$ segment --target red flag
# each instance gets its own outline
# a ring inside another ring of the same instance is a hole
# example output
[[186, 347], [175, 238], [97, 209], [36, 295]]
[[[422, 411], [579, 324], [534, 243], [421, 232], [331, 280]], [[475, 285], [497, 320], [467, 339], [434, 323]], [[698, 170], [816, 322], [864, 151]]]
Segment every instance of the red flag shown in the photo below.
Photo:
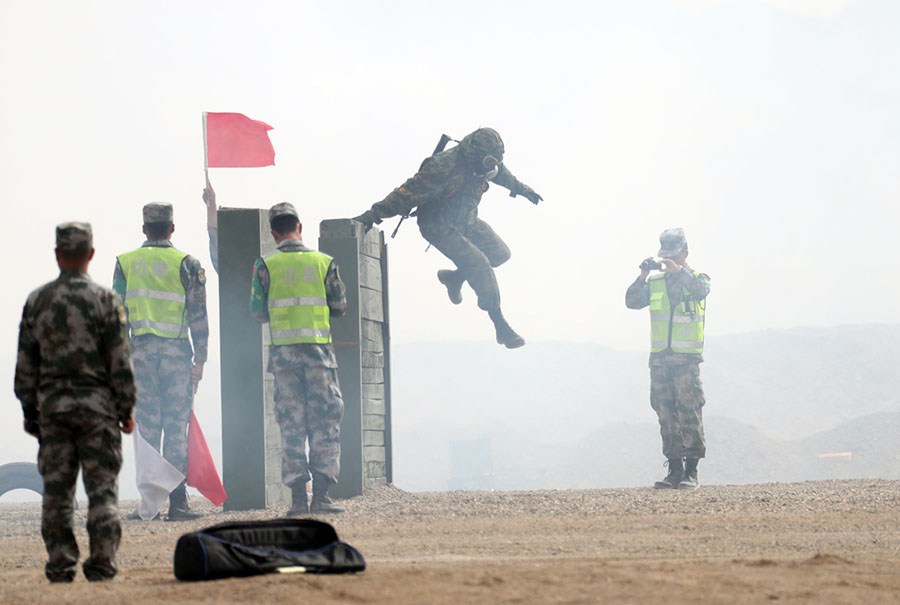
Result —
[[261, 121], [253, 120], [242, 114], [236, 113], [205, 113], [205, 123], [207, 167], [258, 167], [274, 165], [275, 152], [267, 133], [272, 127]]
[[205, 438], [195, 415], [192, 410], [188, 433], [188, 448], [187, 485], [194, 487], [217, 507], [225, 501], [227, 496], [217, 471]]

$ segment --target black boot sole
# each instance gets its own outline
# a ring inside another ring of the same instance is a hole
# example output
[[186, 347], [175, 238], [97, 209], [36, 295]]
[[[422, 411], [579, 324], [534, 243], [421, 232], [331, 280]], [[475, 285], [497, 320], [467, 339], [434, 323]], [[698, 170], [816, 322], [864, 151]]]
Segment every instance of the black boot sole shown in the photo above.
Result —
[[461, 304], [462, 300], [461, 289], [463, 283], [456, 284], [452, 278], [447, 277], [447, 275], [454, 272], [448, 270], [438, 270], [437, 277], [440, 283], [444, 285], [447, 289], [448, 296], [452, 304], [457, 305]]

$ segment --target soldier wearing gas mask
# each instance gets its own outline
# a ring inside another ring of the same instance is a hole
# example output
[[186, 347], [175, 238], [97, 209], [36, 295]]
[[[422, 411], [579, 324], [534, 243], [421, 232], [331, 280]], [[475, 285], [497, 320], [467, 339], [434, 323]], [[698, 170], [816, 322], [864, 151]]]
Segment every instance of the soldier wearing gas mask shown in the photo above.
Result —
[[479, 307], [487, 311], [495, 326], [497, 342], [509, 348], [522, 347], [526, 341], [509, 326], [501, 311], [499, 289], [493, 269], [507, 261], [511, 254], [509, 248], [487, 223], [478, 218], [477, 207], [492, 182], [508, 189], [512, 198], [520, 194], [535, 205], [544, 198], [516, 178], [503, 163], [504, 145], [498, 133], [490, 128], [479, 128], [462, 139], [457, 146], [447, 150], [438, 150], [423, 161], [417, 173], [385, 198], [354, 219], [364, 224], [367, 229], [387, 218], [395, 216], [415, 216], [422, 236], [456, 265], [456, 270], [439, 270], [437, 277], [446, 288], [451, 302], [458, 305], [462, 300], [461, 287], [466, 281], [476, 293]]

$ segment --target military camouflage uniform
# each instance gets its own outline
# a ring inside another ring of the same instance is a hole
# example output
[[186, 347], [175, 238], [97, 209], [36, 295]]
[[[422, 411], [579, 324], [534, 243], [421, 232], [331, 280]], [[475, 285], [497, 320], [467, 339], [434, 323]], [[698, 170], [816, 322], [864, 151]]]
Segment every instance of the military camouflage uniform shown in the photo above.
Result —
[[[281, 432], [283, 444], [282, 475], [284, 484], [291, 487], [309, 481], [310, 472], [324, 477], [331, 483], [337, 483], [340, 467], [340, 422], [343, 412], [343, 402], [338, 380], [337, 363], [332, 344], [300, 343], [302, 344], [270, 345], [268, 369], [275, 377], [275, 413]], [[252, 274], [250, 307], [252, 316], [261, 323], [269, 322], [268, 306], [269, 270], [261, 257], [255, 263]], [[332, 261], [325, 277], [326, 300], [331, 317], [343, 316], [347, 308], [345, 287], [340, 279], [337, 264]], [[282, 241], [278, 248], [284, 252], [311, 251], [298, 238]], [[309, 443], [309, 460], [306, 454], [307, 438]]]
[[521, 194], [535, 203], [541, 198], [529, 187], [517, 179], [502, 162], [503, 146], [500, 140], [496, 150], [478, 149], [478, 138], [485, 130], [495, 134], [492, 129], [480, 129], [461, 139], [460, 145], [426, 158], [415, 175], [360, 217], [363, 221], [378, 223], [383, 219], [399, 215], [409, 215], [414, 208], [420, 232], [425, 239], [453, 262], [476, 293], [479, 307], [487, 311], [497, 310], [500, 306], [499, 288], [493, 269], [506, 262], [511, 256], [509, 248], [487, 223], [478, 218], [477, 209], [483, 195], [490, 187], [491, 182], [472, 168], [488, 151], [500, 157], [499, 171], [490, 181], [509, 190], [511, 198]]
[[[44, 572], [51, 581], [71, 581], [80, 554], [73, 532], [73, 506], [77, 476], [80, 468], [89, 502], [87, 528], [90, 539], [90, 556], [82, 565], [89, 580], [109, 579], [117, 573], [115, 558], [121, 535], [117, 504], [117, 479], [122, 461], [119, 421], [130, 420], [136, 397], [136, 388], [124, 326], [125, 316], [119, 297], [113, 292], [94, 283], [85, 271], [63, 270], [57, 279], [33, 291], [27, 299], [21, 320], [14, 392], [21, 401], [26, 421], [40, 432], [38, 466], [44, 481], [41, 531], [50, 558]], [[58, 229], [58, 249], [64, 249], [67, 235], [65, 224]], [[86, 224], [78, 224], [77, 230], [90, 229]]]
[[[702, 420], [702, 408], [706, 402], [699, 376], [699, 364], [703, 361], [702, 354], [680, 353], [668, 349], [650, 353], [651, 393], [651, 405], [658, 417], [662, 439], [663, 454], [669, 459], [705, 457], [706, 449]], [[687, 265], [674, 273], [667, 273], [665, 277], [668, 297], [673, 307], [682, 300], [682, 289], [686, 289], [696, 301], [704, 300], [709, 293], [709, 278], [703, 274], [696, 275]], [[628, 287], [626, 294], [626, 306], [630, 309], [641, 309], [650, 305], [650, 287], [647, 281], [638, 279]]]
[[[193, 399], [191, 377], [192, 363], [204, 363], [207, 359], [209, 330], [206, 305], [205, 274], [198, 260], [189, 255], [182, 260], [180, 272], [186, 295], [186, 312], [193, 348], [188, 339], [161, 337], [151, 333], [131, 337], [134, 366], [139, 388], [139, 395], [136, 416], [141, 436], [158, 451], [165, 432], [162, 454], [178, 471], [187, 474], [187, 431]], [[124, 271], [117, 260], [113, 280], [113, 289], [124, 299], [127, 284]], [[170, 240], [147, 240], [141, 246], [173, 247]]]

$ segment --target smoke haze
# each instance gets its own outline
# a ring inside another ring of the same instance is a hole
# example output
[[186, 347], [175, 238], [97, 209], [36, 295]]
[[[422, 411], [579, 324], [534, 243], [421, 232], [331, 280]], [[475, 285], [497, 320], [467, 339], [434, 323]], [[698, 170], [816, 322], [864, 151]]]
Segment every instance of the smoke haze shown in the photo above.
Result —
[[[93, 223], [97, 253], [90, 272], [99, 283], [110, 284], [116, 255], [141, 245], [141, 206], [157, 199], [175, 204], [175, 246], [201, 259], [209, 274], [210, 360], [195, 406], [214, 453], [220, 449], [217, 282], [207, 252], [202, 162], [201, 111], [235, 111], [272, 124], [277, 166], [259, 169], [211, 169], [220, 206], [261, 207], [288, 200], [300, 209], [306, 241], [315, 246], [320, 220], [357, 215], [412, 175], [443, 132], [458, 138], [480, 126], [496, 127], [506, 142], [508, 168], [546, 198], [537, 208], [495, 186], [485, 195], [479, 212], [512, 248], [513, 258], [497, 272], [507, 319], [530, 342], [524, 353], [496, 348], [490, 322], [465, 288], [463, 305], [454, 308], [433, 275], [450, 264], [421, 238], [411, 220], [389, 244], [393, 344], [442, 343], [462, 358], [491, 345], [499, 383], [522, 379], [516, 364], [534, 346], [561, 341], [623, 352], [624, 357], [597, 357], [597, 372], [632, 376], [645, 406], [647, 316], [624, 309], [624, 292], [642, 259], [655, 253], [662, 228], [683, 226], [690, 244], [690, 264], [712, 276], [704, 379], [749, 349], [715, 349], [727, 336], [797, 328], [894, 324], [900, 287], [888, 274], [896, 256], [900, 153], [899, 4], [890, 0], [794, 0], [599, 2], [456, 2], [451, 4], [338, 2], [87, 2], [6, 0], [0, 7], [0, 166], [0, 194], [10, 225], [0, 243], [6, 266], [0, 337], [6, 345], [0, 361], [11, 382], [19, 317], [28, 291], [55, 277], [53, 226], [68, 219]], [[37, 445], [21, 431], [21, 411], [9, 385], [0, 463], [35, 459]], [[432, 408], [405, 398], [400, 381], [415, 379], [395, 356], [394, 405], [396, 426], [412, 428], [409, 419]], [[540, 417], [560, 395], [550, 389], [522, 413]], [[785, 373], [809, 360], [809, 349], [776, 358]], [[873, 354], [896, 364], [896, 341], [879, 341]], [[127, 469], [122, 479], [122, 497], [136, 494]], [[845, 343], [838, 337], [822, 344], [840, 352]], [[849, 404], [839, 412], [849, 421], [858, 411]], [[477, 425], [480, 418], [462, 414], [459, 423]], [[808, 410], [816, 394], [796, 405]]]

